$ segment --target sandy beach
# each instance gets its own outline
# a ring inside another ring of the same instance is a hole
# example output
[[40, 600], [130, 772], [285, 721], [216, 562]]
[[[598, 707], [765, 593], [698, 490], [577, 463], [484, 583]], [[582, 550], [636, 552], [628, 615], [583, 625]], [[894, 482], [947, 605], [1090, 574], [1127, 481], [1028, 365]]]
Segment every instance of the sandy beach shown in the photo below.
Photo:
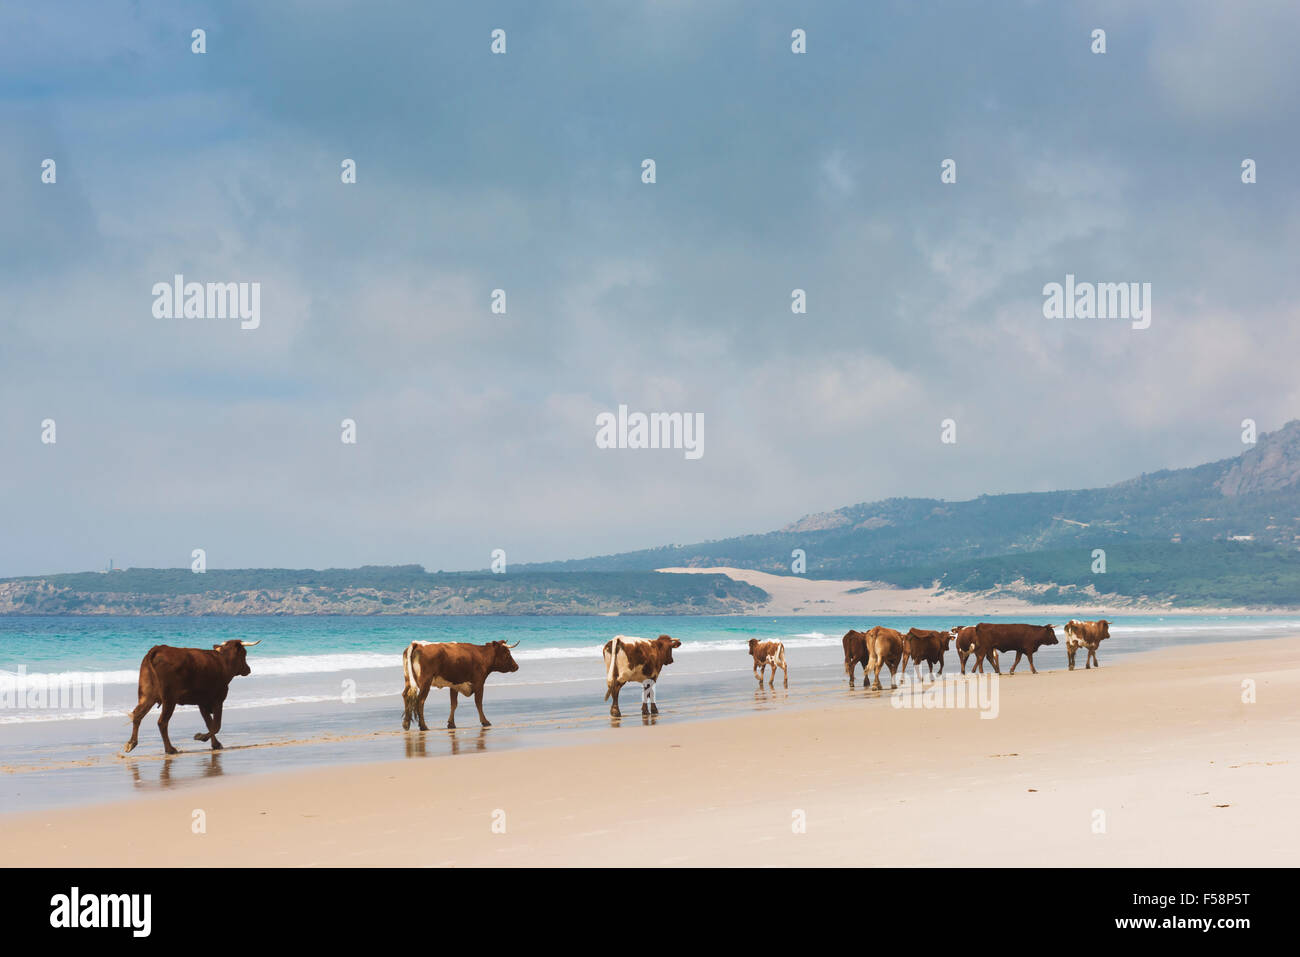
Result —
[[[1026, 615], [1032, 618], [1069, 618], [1086, 613], [1090, 617], [1121, 614], [1202, 615], [1209, 614], [1226, 616], [1289, 612], [1285, 608], [1211, 607], [1176, 607], [1173, 603], [1139, 598], [1119, 598], [1080, 592], [1070, 604], [1034, 602], [1020, 596], [1003, 592], [993, 594], [922, 587], [906, 588], [865, 580], [816, 579], [803, 576], [785, 575], [728, 566], [664, 567], [655, 571], [676, 574], [721, 574], [766, 590], [770, 600], [750, 613], [781, 615], [950, 615], [979, 618]], [[1033, 589], [1021, 583], [1027, 594]]]
[[[674, 724], [670, 707], [655, 726], [634, 718], [578, 744], [270, 774], [196, 784], [182, 791], [87, 807], [4, 815], [0, 827], [7, 864], [40, 866], [415, 865], [1293, 865], [1300, 851], [1300, 827], [1290, 803], [1300, 784], [1300, 645], [1290, 638], [1171, 648], [1127, 657], [1094, 671], [1018, 673], [999, 682], [997, 718], [983, 719], [976, 709], [892, 708], [858, 688], [805, 708]], [[1253, 682], [1255, 702], [1242, 701], [1245, 681]]]

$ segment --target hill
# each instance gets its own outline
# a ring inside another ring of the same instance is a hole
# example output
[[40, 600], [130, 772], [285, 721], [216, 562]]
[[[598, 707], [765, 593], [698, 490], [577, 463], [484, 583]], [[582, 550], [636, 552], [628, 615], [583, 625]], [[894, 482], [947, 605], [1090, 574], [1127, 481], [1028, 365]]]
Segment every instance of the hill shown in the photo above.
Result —
[[0, 614], [23, 615], [95, 614], [158, 615], [324, 614], [329, 615], [558, 614], [722, 614], [743, 611], [767, 599], [764, 590], [720, 575], [680, 576], [643, 572], [550, 573], [526, 572], [497, 575], [486, 572], [431, 573], [416, 565], [317, 570], [263, 569], [210, 569], [201, 575], [185, 569], [131, 569], [106, 573], [73, 573], [0, 581]]
[[[1106, 594], [1174, 600], [1184, 604], [1300, 604], [1300, 421], [1292, 421], [1276, 432], [1264, 434], [1242, 455], [1191, 468], [1159, 471], [1098, 489], [993, 495], [955, 503], [937, 499], [893, 498], [811, 515], [773, 532], [683, 546], [672, 546], [528, 567], [547, 571], [644, 570], [670, 566], [747, 568], [789, 575], [793, 549], [804, 550], [809, 578], [868, 580], [911, 586], [934, 583], [957, 590], [993, 590], [1016, 581], [1033, 586], [1043, 600], [1058, 600], [1074, 589], [1092, 588]], [[1106, 550], [1106, 575], [1093, 574], [1093, 549]]]

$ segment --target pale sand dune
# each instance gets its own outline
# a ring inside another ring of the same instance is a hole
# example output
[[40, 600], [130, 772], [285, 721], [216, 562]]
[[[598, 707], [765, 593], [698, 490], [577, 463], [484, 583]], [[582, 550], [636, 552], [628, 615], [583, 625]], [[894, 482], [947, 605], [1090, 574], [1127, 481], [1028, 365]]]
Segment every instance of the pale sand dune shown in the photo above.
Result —
[[[982, 720], [973, 710], [897, 710], [859, 690], [830, 706], [770, 711], [747, 717], [645, 727], [635, 717], [597, 743], [258, 776], [199, 785], [119, 804], [0, 817], [0, 846], [9, 865], [708, 865], [989, 865], [1293, 865], [1300, 856], [1300, 823], [1292, 803], [1300, 788], [1300, 642], [1282, 639], [1168, 649], [1104, 664], [1100, 670], [1017, 675], [1001, 681], [999, 718]], [[1242, 703], [1242, 680], [1256, 680], [1258, 703]], [[206, 812], [207, 834], [190, 832], [195, 809]], [[506, 834], [491, 831], [495, 810], [505, 811]], [[1106, 834], [1091, 832], [1096, 810], [1106, 814]], [[806, 815], [807, 833], [791, 832], [796, 810]]]
[[1078, 601], [1067, 605], [1034, 603], [1012, 596], [938, 590], [931, 588], [896, 588], [879, 582], [811, 579], [800, 576], [782, 575], [747, 569], [720, 567], [672, 567], [655, 569], [664, 573], [697, 574], [719, 574], [763, 588], [770, 596], [769, 602], [749, 613], [779, 615], [956, 615], [964, 617], [1026, 615], [1030, 621], [1042, 621], [1053, 618], [1064, 620], [1086, 613], [1094, 618], [1109, 614], [1158, 612], [1165, 615], [1258, 614], [1268, 609], [1224, 608], [1173, 608], [1159, 602], [1138, 600], [1115, 602], [1082, 596]]

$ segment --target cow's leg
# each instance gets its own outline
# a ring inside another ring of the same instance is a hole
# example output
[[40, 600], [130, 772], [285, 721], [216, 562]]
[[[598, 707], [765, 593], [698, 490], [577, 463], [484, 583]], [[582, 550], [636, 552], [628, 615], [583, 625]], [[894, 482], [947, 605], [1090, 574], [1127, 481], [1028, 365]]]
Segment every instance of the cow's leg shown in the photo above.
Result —
[[123, 753], [130, 753], [138, 745], [138, 738], [139, 726], [143, 718], [159, 700], [150, 695], [141, 695], [138, 704], [131, 714], [132, 724], [132, 732], [129, 740], [123, 748]]
[[415, 703], [415, 710], [419, 731], [429, 731], [425, 718], [425, 704], [431, 688], [432, 675], [430, 675], [428, 683], [421, 681], [418, 693]]
[[1034, 653], [1030, 652], [1026, 654], [1031, 670], [1031, 674], [1037, 674], [1036, 668], [1033, 661], [1033, 654]]
[[783, 677], [783, 687], [788, 688], [788, 665], [783, 659], [782, 663]]
[[1089, 649], [1092, 661], [1094, 667], [1099, 667], [1099, 661], [1097, 657], [1097, 648], [1096, 647]]
[[210, 725], [211, 737], [211, 745], [213, 750], [221, 750], [223, 747], [217, 739], [216, 734], [220, 731], [222, 723], [223, 702], [217, 702], [212, 710], [212, 721]]
[[611, 695], [612, 699], [610, 710], [611, 717], [621, 717], [621, 711], [619, 707], [619, 696], [622, 686], [622, 682], [615, 682], [612, 687]]
[[658, 715], [658, 710], [655, 695], [655, 680], [646, 680], [642, 685], [643, 694], [642, 711], [642, 715]]
[[966, 670], [967, 658], [969, 657], [969, 653], [965, 654], [958, 652], [959, 661], [961, 669], [961, 674], [965, 676]]
[[450, 709], [449, 718], [447, 724], [447, 729], [455, 729], [454, 715], [458, 702], [458, 693], [453, 687], [450, 691]]
[[158, 721], [158, 725], [164, 745], [165, 754], [176, 754], [180, 752], [171, 744], [168, 734], [168, 724], [176, 706], [175, 702], [171, 702], [164, 700], [162, 704], [161, 712]]
[[[891, 690], [896, 690], [898, 686], [898, 674], [895, 666], [891, 664], [890, 666]], [[919, 675], [919, 668], [918, 673]]]
[[209, 710], [203, 705], [198, 705], [199, 709], [200, 715], [208, 731], [194, 734], [194, 740], [199, 741], [207, 741], [214, 736], [211, 714]]
[[490, 727], [491, 723], [486, 717], [483, 711], [483, 701], [485, 686], [480, 685], [475, 692], [474, 698], [480, 721], [482, 727]]
[[[854, 675], [857, 665], [857, 661], [855, 660], [846, 663], [846, 670], [848, 674], [851, 689], [855, 688], [855, 680]], [[864, 671], [864, 684], [866, 680], [865, 668]]]
[[768, 666], [770, 667], [770, 671], [769, 686], [774, 689], [775, 685], [775, 675], [778, 667], [777, 663], [774, 659], [768, 662]]
[[[1075, 670], [1075, 662], [1077, 647], [1067, 643], [1067, 648], [1068, 670]], [[1087, 662], [1085, 662], [1085, 666], [1087, 666]]]
[[1023, 651], [1018, 649], [1016, 652], [1016, 656], [1009, 673], [1014, 674], [1015, 669], [1019, 664], [1023, 655]]

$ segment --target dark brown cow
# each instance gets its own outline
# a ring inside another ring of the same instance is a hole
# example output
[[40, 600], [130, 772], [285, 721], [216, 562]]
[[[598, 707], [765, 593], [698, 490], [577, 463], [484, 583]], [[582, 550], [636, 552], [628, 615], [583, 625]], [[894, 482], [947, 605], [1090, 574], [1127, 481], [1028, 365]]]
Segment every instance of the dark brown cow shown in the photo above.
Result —
[[605, 644], [603, 650], [607, 680], [606, 700], [612, 697], [610, 716], [621, 717], [618, 701], [621, 688], [625, 683], [640, 682], [643, 688], [642, 715], [658, 714], [655, 687], [662, 669], [673, 662], [672, 650], [681, 646], [681, 641], [662, 634], [655, 640], [617, 636]]
[[753, 666], [754, 674], [761, 687], [766, 667], [771, 667], [770, 687], [774, 687], [775, 673], [779, 667], [783, 672], [783, 686], [788, 688], [788, 669], [785, 657], [784, 644], [778, 641], [760, 642], [756, 639], [750, 639], [748, 644], [749, 652], [753, 658]]
[[952, 634], [947, 631], [934, 631], [911, 628], [904, 638], [901, 662], [901, 670], [905, 675], [909, 661], [914, 665], [918, 679], [922, 676], [918, 666], [923, 662], [929, 664], [929, 678], [934, 679], [934, 664], [939, 664], [939, 675], [943, 675], [944, 655], [953, 640]]
[[854, 687], [854, 675], [856, 667], [860, 662], [862, 666], [864, 675], [864, 687], [868, 686], [868, 664], [870, 657], [866, 642], [866, 633], [850, 629], [843, 637], [842, 642], [844, 653], [844, 666], [850, 682], [850, 689]]
[[[1052, 625], [1039, 626], [1026, 624], [998, 624], [980, 623], [975, 626], [976, 632], [975, 637], [976, 671], [983, 673], [983, 661], [994, 650], [1001, 652], [1016, 651], [1016, 656], [1009, 673], [1014, 674], [1015, 667], [1019, 664], [1022, 656], [1028, 657], [1032, 673], [1037, 674], [1032, 655], [1042, 646], [1059, 644]], [[993, 665], [995, 673], [1001, 674], [998, 663], [995, 659]]]
[[1109, 620], [1102, 619], [1090, 622], [1072, 620], [1064, 626], [1066, 641], [1069, 670], [1074, 670], [1076, 653], [1080, 646], [1084, 646], [1087, 650], [1085, 661], [1085, 671], [1095, 664], [1099, 668], [1096, 652], [1100, 642], [1109, 637]]
[[[962, 675], [966, 673], [967, 660], [974, 651], [975, 626], [956, 626], [949, 630], [954, 635], [956, 651], [960, 661]], [[998, 659], [998, 654], [995, 648], [991, 653], [991, 657], [996, 666]]]
[[162, 705], [158, 725], [166, 754], [179, 753], [169, 740], [168, 725], [176, 705], [197, 705], [208, 731], [194, 736], [197, 741], [210, 741], [213, 751], [223, 748], [216, 736], [221, 727], [223, 706], [233, 677], [250, 675], [245, 649], [260, 643], [231, 639], [210, 649], [177, 648], [163, 645], [151, 647], [142, 660], [138, 682], [138, 703], [131, 713], [133, 726], [130, 739], [122, 751], [129, 754], [137, 745], [140, 722], [156, 703]]
[[891, 690], [897, 689], [897, 680], [904, 647], [904, 636], [894, 629], [877, 626], [869, 630], [866, 635], [866, 644], [870, 657], [869, 666], [873, 673], [872, 690], [882, 690], [879, 677], [882, 666], [888, 665], [891, 677]]
[[412, 717], [417, 718], [419, 731], [428, 731], [424, 713], [425, 702], [432, 686], [450, 688], [450, 713], [446, 728], [455, 729], [454, 717], [458, 702], [458, 695], [473, 696], [482, 727], [491, 726], [483, 711], [484, 684], [489, 674], [494, 672], [509, 673], [517, 671], [518, 667], [510, 651], [515, 646], [500, 640], [484, 644], [414, 641], [402, 652], [405, 683], [403, 694], [404, 710], [402, 728], [409, 729]]

